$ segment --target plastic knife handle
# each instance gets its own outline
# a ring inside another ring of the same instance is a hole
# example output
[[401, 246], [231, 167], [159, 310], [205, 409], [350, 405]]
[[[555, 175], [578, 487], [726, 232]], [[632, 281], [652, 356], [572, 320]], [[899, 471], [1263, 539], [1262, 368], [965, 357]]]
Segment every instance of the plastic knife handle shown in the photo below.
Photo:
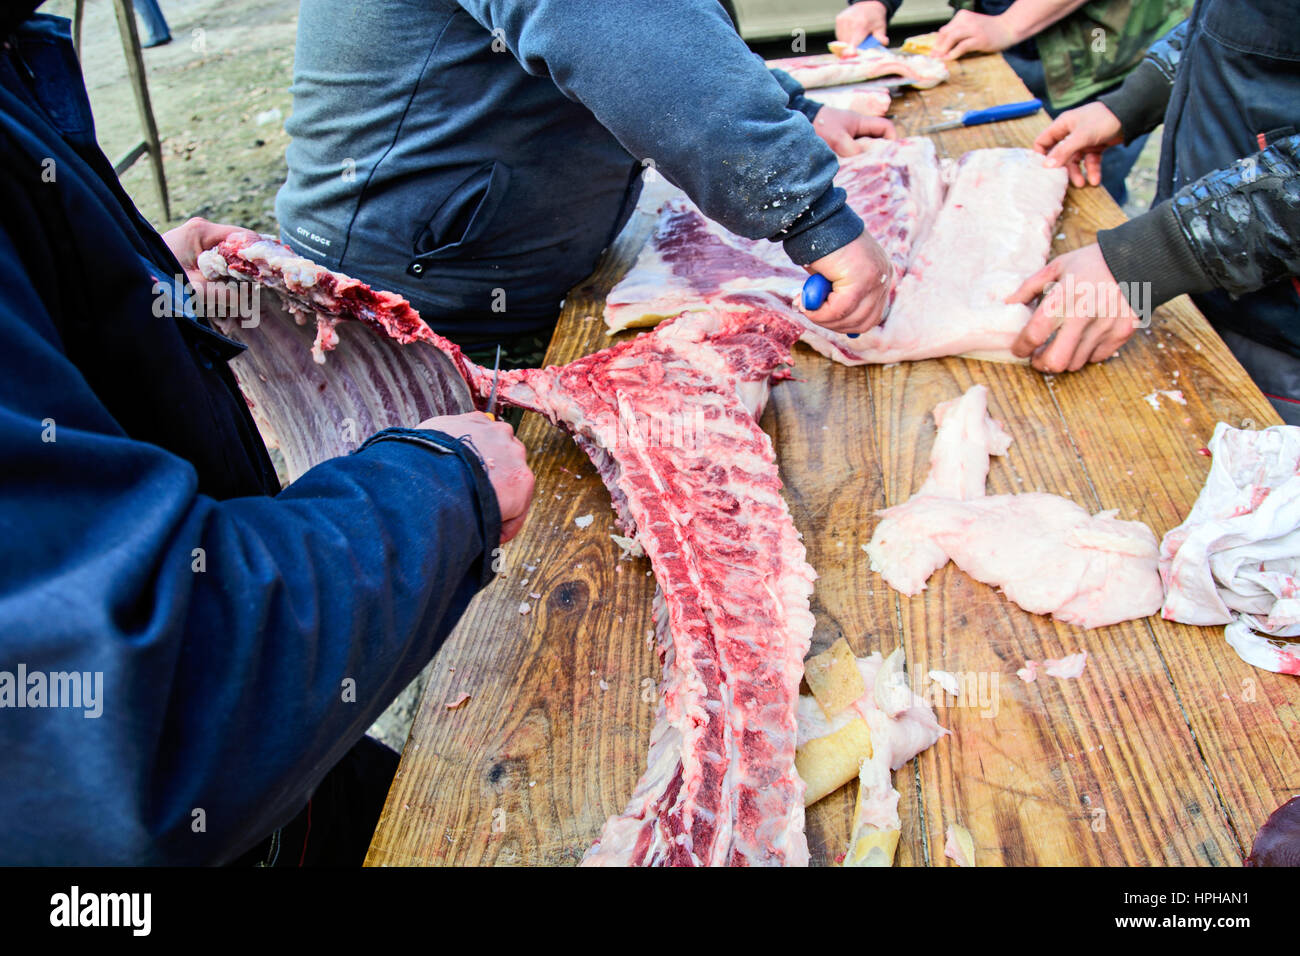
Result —
[[858, 50], [886, 49], [879, 39], [878, 40], [874, 35], [870, 35], [858, 45]]
[[1037, 98], [1026, 101], [999, 105], [987, 108], [969, 111], [962, 116], [962, 125], [967, 127], [982, 124], [1018, 118], [1035, 114], [1042, 106], [1041, 101]]
[[816, 311], [823, 305], [832, 289], [832, 283], [823, 275], [815, 273], [810, 275], [803, 285], [802, 290], [802, 300], [805, 311]]
[[[818, 273], [812, 273], [802, 286], [802, 302], [806, 311], [812, 312], [817, 310], [824, 304], [832, 289], [832, 283], [824, 276]], [[857, 338], [860, 333], [847, 333], [849, 338]]]

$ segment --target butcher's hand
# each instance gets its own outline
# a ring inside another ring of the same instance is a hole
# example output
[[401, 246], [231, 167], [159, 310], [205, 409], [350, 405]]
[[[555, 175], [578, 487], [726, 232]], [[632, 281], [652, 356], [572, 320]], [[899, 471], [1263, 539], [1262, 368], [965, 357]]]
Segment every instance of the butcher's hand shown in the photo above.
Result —
[[1000, 51], [1014, 45], [1020, 39], [1009, 25], [1007, 20], [1000, 16], [979, 14], [968, 10], [960, 10], [940, 29], [932, 50], [932, 55], [941, 59], [956, 59], [967, 53]]
[[887, 9], [884, 4], [875, 0], [862, 0], [852, 4], [837, 15], [835, 22], [836, 39], [855, 49], [869, 36], [874, 36], [883, 44], [888, 45], [887, 26]]
[[1048, 157], [1046, 166], [1065, 166], [1074, 186], [1081, 187], [1087, 184], [1096, 186], [1101, 184], [1101, 157], [1107, 148], [1122, 143], [1123, 137], [1120, 121], [1111, 110], [1100, 102], [1093, 102], [1060, 114], [1043, 133], [1036, 138], [1034, 148]]
[[877, 325], [882, 320], [893, 278], [892, 266], [888, 257], [874, 239], [864, 231], [856, 240], [804, 267], [811, 273], [820, 273], [832, 283], [832, 289], [823, 305], [814, 312], [806, 313], [813, 322], [830, 330], [845, 333], [862, 333]]
[[813, 123], [815, 131], [839, 156], [846, 157], [856, 155], [864, 149], [856, 140], [860, 137], [894, 139], [898, 138], [892, 121], [882, 117], [868, 116], [852, 110], [839, 109], [824, 105], [817, 113]]
[[214, 223], [195, 216], [182, 225], [166, 232], [162, 237], [184, 269], [190, 284], [202, 297], [208, 283], [198, 268], [197, 259], [199, 254], [224, 240], [227, 236], [237, 233], [253, 233], [249, 230], [233, 226]]
[[458, 415], [434, 417], [420, 423], [419, 428], [437, 430], [458, 439], [466, 439], [471, 444], [483, 463], [496, 495], [502, 522], [500, 542], [505, 543], [514, 537], [523, 526], [534, 493], [534, 477], [526, 462], [526, 447], [516, 438], [512, 427], [503, 421], [495, 420], [480, 412], [472, 412]]
[[[1006, 301], [1028, 305], [1035, 297], [1042, 295], [1041, 301], [1010, 349], [1019, 358], [1031, 357], [1031, 364], [1040, 371], [1051, 373], [1077, 371], [1090, 362], [1101, 362], [1115, 355], [1141, 323], [1110, 271], [1096, 243], [1057, 257], [1023, 283]], [[1049, 283], [1053, 287], [1043, 294]]]

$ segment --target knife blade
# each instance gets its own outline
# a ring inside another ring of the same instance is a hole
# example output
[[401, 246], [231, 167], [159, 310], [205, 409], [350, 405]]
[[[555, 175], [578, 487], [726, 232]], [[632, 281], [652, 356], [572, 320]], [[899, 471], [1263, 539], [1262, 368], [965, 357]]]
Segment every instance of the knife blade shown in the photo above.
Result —
[[495, 408], [497, 400], [500, 368], [501, 352], [501, 345], [498, 344], [495, 357], [492, 382], [489, 399], [485, 412], [489, 418], [495, 420]]
[[1014, 103], [1002, 104], [987, 108], [967, 111], [955, 119], [928, 126], [918, 131], [922, 135], [962, 127], [966, 127], [1018, 118], [1035, 114], [1042, 106], [1041, 100], [1035, 99]]

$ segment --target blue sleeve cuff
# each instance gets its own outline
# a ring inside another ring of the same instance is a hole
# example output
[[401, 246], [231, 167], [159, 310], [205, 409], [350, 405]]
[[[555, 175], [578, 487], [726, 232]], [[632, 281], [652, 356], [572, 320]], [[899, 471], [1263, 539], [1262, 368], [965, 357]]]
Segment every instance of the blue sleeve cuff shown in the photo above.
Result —
[[828, 190], [783, 233], [773, 238], [783, 240], [786, 253], [795, 264], [806, 265], [831, 253], [853, 241], [864, 231], [864, 223], [847, 204], [845, 191], [837, 186]]
[[769, 71], [789, 97], [789, 107], [805, 115], [810, 122], [814, 119], [824, 104], [808, 98], [801, 84], [786, 72], [778, 69], [772, 69]]
[[[502, 523], [498, 501], [480, 454], [467, 436], [456, 437], [432, 429], [388, 428], [368, 438], [354, 454], [358, 454], [384, 442], [396, 442], [417, 445], [439, 455], [452, 455], [460, 459], [469, 473], [473, 482], [478, 505], [479, 530], [482, 537], [484, 554], [489, 556], [500, 540]], [[486, 586], [495, 576], [491, 560], [485, 559], [482, 563], [480, 586]]]

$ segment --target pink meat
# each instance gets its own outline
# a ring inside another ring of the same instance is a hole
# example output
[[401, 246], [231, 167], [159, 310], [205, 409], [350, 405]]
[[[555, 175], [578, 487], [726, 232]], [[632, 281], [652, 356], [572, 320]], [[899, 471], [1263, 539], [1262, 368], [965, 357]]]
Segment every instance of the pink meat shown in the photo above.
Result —
[[[584, 861], [590, 865], [805, 864], [801, 782], [794, 770], [795, 704], [813, 624], [808, 602], [814, 576], [783, 500], [771, 443], [754, 418], [766, 396], [767, 383], [786, 361], [799, 328], [778, 315], [756, 311], [689, 314], [646, 334], [559, 368], [503, 373], [501, 400], [539, 412], [601, 449], [616, 466], [604, 471], [623, 495], [621, 524], [632, 530], [650, 558], [661, 590], [655, 607], [664, 676], [647, 771], [622, 814], [610, 819]], [[690, 440], [654, 441], [650, 422], [707, 422]]]
[[987, 398], [982, 386], [975, 386], [957, 404], [944, 403], [935, 410], [940, 424], [931, 458], [930, 474], [919, 493], [904, 503], [880, 512], [881, 520], [867, 548], [872, 567], [895, 589], [910, 595], [923, 590], [929, 577], [950, 560], [974, 579], [999, 588], [1023, 609], [1090, 628], [1151, 615], [1161, 606], [1163, 591], [1156, 565], [1158, 554], [1155, 535], [1141, 522], [1118, 520], [1113, 511], [1092, 515], [1067, 498], [1041, 493], [983, 496], [983, 476], [987, 475], [989, 454], [1005, 453], [1010, 440], [983, 412]]
[[[740, 302], [748, 306], [757, 301], [805, 326], [804, 340], [822, 352], [855, 341], [839, 335], [823, 344], [821, 339], [834, 335], [814, 327], [792, 304], [808, 274], [790, 261], [779, 243], [741, 238], [710, 220], [680, 191], [658, 190], [658, 222], [632, 268], [607, 296], [603, 317], [610, 332], [650, 323], [688, 311], [699, 311]], [[919, 140], [864, 140], [862, 153], [843, 160], [834, 183], [845, 190], [848, 203], [863, 219], [868, 232], [882, 245], [894, 268], [894, 288], [901, 281], [913, 252], [936, 216], [944, 193], [940, 169], [931, 141]]]
[[973, 150], [943, 173], [930, 140], [862, 140], [863, 153], [843, 160], [836, 181], [892, 262], [894, 272], [888, 313], [880, 325], [854, 339], [819, 327], [792, 304], [806, 275], [786, 259], [778, 244], [739, 238], [707, 219], [680, 192], [663, 201], [657, 227], [632, 269], [607, 297], [605, 320], [611, 332], [688, 311], [759, 302], [804, 326], [802, 341], [825, 356], [846, 365], [879, 364], [955, 355], [1014, 362], [1009, 348], [1031, 313], [1027, 306], [1007, 304], [1004, 299], [1046, 262], [1068, 180], [1063, 169], [1048, 169], [1039, 155], [1023, 148]]

